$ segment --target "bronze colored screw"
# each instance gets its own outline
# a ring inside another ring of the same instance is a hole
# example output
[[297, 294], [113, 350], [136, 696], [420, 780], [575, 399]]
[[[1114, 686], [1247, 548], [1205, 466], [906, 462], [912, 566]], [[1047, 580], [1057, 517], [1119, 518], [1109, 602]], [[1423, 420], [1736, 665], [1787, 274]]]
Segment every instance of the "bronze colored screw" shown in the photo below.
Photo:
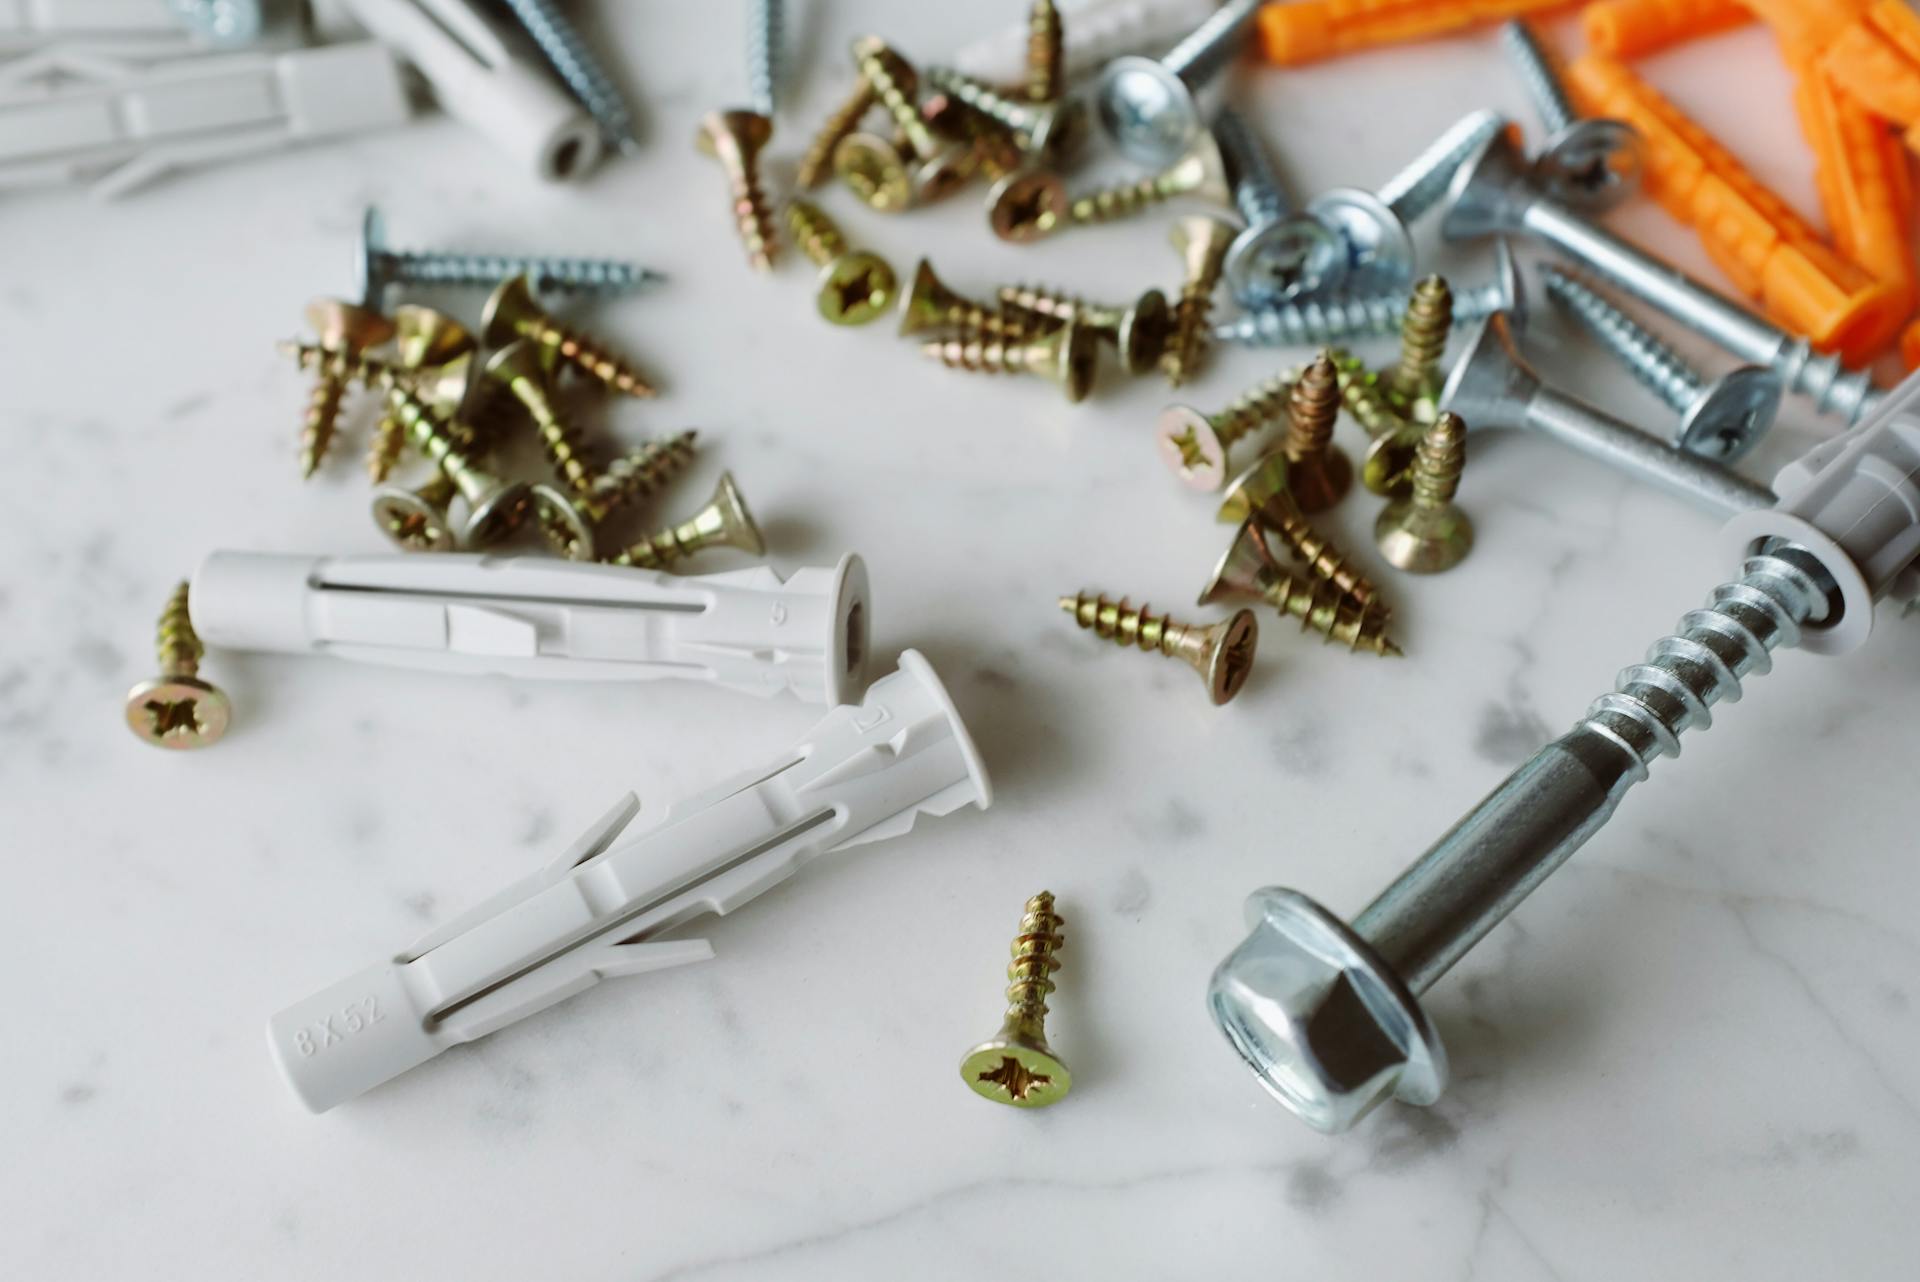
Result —
[[1071, 221], [1084, 225], [1110, 221], [1139, 214], [1157, 204], [1185, 195], [1229, 206], [1234, 201], [1221, 152], [1211, 132], [1202, 131], [1191, 148], [1170, 166], [1137, 182], [1102, 188], [1074, 198], [1070, 208]]
[[1009, 339], [1032, 337], [1040, 327], [1026, 322], [1024, 318], [996, 311], [955, 291], [938, 278], [927, 259], [923, 258], [917, 264], [910, 288], [902, 303], [900, 333], [904, 337], [939, 330], [956, 330]]
[[524, 275], [503, 282], [490, 296], [482, 312], [482, 340], [488, 347], [504, 347], [518, 338], [530, 339], [542, 351], [542, 362], [564, 361], [615, 391], [643, 399], [656, 395], [656, 389], [629, 363], [607, 351], [584, 332], [559, 323], [536, 302], [530, 279]]
[[729, 472], [723, 474], [709, 503], [686, 521], [657, 531], [607, 560], [610, 564], [660, 570], [708, 547], [735, 547], [756, 556], [765, 556], [765, 542]]
[[351, 379], [356, 376], [358, 357], [393, 337], [393, 324], [382, 314], [340, 299], [320, 298], [307, 305], [307, 320], [318, 336], [319, 347], [331, 357], [319, 363], [302, 426], [300, 462], [303, 479], [315, 474], [335, 434], [343, 398]]
[[543, 451], [554, 471], [570, 493], [583, 498], [590, 494], [596, 468], [582, 455], [583, 443], [578, 429], [555, 407], [547, 370], [541, 361], [539, 348], [523, 338], [506, 345], [485, 362], [484, 373], [505, 387], [527, 412], [535, 426]]
[[230, 721], [230, 702], [221, 691], [196, 675], [204, 650], [189, 616], [189, 584], [182, 580], [173, 591], [159, 620], [156, 648], [162, 674], [135, 685], [128, 693], [124, 715], [130, 728], [143, 740], [165, 748], [185, 750], [211, 745], [223, 735]]
[[1464, 466], [1466, 426], [1457, 415], [1443, 411], [1423, 438], [1413, 467], [1411, 496], [1388, 505], [1380, 513], [1375, 526], [1376, 542], [1383, 557], [1397, 568], [1414, 573], [1442, 572], [1461, 562], [1473, 544], [1473, 528], [1468, 515], [1453, 502]]
[[806, 257], [822, 268], [816, 304], [821, 315], [834, 324], [863, 325], [883, 315], [892, 302], [897, 286], [893, 268], [879, 256], [866, 251], [849, 251], [841, 231], [825, 213], [808, 201], [797, 198], [788, 203], [787, 213], [790, 230]]
[[1027, 97], [1034, 102], [1053, 102], [1061, 96], [1064, 86], [1064, 40], [1061, 18], [1053, 0], [1033, 0], [1029, 17], [1029, 34], [1027, 64]]
[[1029, 243], [1052, 233], [1070, 214], [1070, 202], [1064, 182], [1056, 172], [1035, 163], [1006, 129], [979, 113], [958, 105], [951, 110], [959, 116], [970, 136], [979, 167], [994, 181], [985, 200], [990, 228], [998, 238], [1014, 243]]
[[770, 271], [778, 251], [771, 212], [758, 173], [758, 156], [771, 137], [773, 126], [770, 119], [748, 110], [715, 111], [702, 118], [695, 138], [699, 151], [719, 161], [727, 177], [737, 232], [754, 271]]
[[1092, 333], [1071, 322], [1040, 336], [1013, 338], [996, 336], [986, 330], [972, 329], [944, 339], [933, 339], [923, 344], [922, 353], [952, 368], [984, 373], [1029, 373], [1044, 376], [1060, 385], [1071, 403], [1081, 402], [1090, 390], [1097, 371], [1097, 342]]
[[1249, 610], [1241, 609], [1225, 621], [1202, 627], [1185, 624], [1165, 615], [1153, 615], [1148, 607], [1135, 608], [1124, 598], [1117, 602], [1086, 592], [1059, 598], [1060, 607], [1074, 617], [1079, 626], [1125, 647], [1134, 646], [1184, 660], [1202, 676], [1213, 704], [1224, 705], [1240, 691], [1250, 673], [1258, 637], [1257, 622]]
[[[458, 430], [396, 375], [390, 373], [382, 378], [389, 406], [402, 421], [409, 440], [445, 474], [466, 501], [469, 512], [459, 540], [470, 547], [492, 543], [513, 530], [527, 517], [532, 495], [527, 484], [507, 481], [481, 468], [472, 453], [472, 433]], [[381, 503], [392, 492], [384, 489], [375, 495], [375, 518], [385, 529], [392, 514]]]
[[[396, 365], [403, 370], [414, 371], [439, 368], [475, 349], [475, 339], [466, 328], [444, 313], [416, 304], [405, 304], [394, 310]], [[366, 462], [370, 478], [376, 485], [387, 480], [396, 464], [406, 440], [403, 426], [391, 412], [382, 411], [370, 440]]]
[[1028, 312], [1057, 322], [1075, 320], [1118, 349], [1126, 372], [1138, 374], [1151, 369], [1166, 349], [1171, 328], [1171, 311], [1164, 296], [1158, 289], [1146, 289], [1131, 305], [1121, 308], [1096, 304], [1055, 291], [1033, 286], [1003, 286], [997, 293], [1003, 308]]
[[1163, 461], [1188, 485], [1204, 491], [1218, 490], [1224, 480], [1228, 453], [1233, 443], [1253, 430], [1287, 413], [1294, 390], [1294, 375], [1280, 374], [1252, 387], [1218, 413], [1210, 416], [1185, 405], [1170, 405], [1160, 416], [1155, 435]]
[[[811, 142], [797, 169], [795, 183], [798, 190], [812, 190], [824, 181], [833, 164], [836, 149], [842, 140], [855, 132], [864, 116], [880, 101], [865, 76], [861, 75], [854, 91], [830, 117]], [[892, 71], [897, 84], [910, 96], [917, 91], [917, 76], [914, 70], [889, 52], [886, 56], [893, 59]]]
[[1356, 652], [1365, 649], [1383, 657], [1400, 657], [1404, 651], [1385, 635], [1386, 613], [1374, 605], [1363, 605], [1350, 600], [1331, 581], [1302, 578], [1290, 574], [1277, 563], [1259, 527], [1251, 520], [1241, 523], [1233, 542], [1217, 564], [1198, 601], [1205, 606], [1225, 598], [1255, 598], [1264, 600], [1282, 614], [1301, 619], [1302, 630], [1321, 635], [1326, 642], [1341, 644]]
[[1171, 232], [1172, 243], [1185, 264], [1185, 278], [1179, 300], [1175, 307], [1172, 333], [1161, 364], [1170, 386], [1179, 386], [1196, 372], [1209, 338], [1207, 322], [1212, 296], [1219, 282], [1225, 255], [1237, 231], [1231, 224], [1205, 215], [1180, 218]]
[[841, 140], [835, 150], [835, 169], [871, 207], [890, 212], [940, 199], [964, 183], [972, 165], [968, 148], [943, 142], [935, 136], [914, 105], [912, 87], [901, 71], [911, 65], [877, 37], [865, 36], [853, 42], [852, 53], [858, 69], [902, 135], [908, 151], [905, 161], [891, 142], [872, 134], [852, 133]]
[[1404, 497], [1411, 489], [1411, 466], [1424, 431], [1418, 424], [1410, 423], [1394, 409], [1380, 385], [1379, 376], [1351, 354], [1335, 350], [1329, 353], [1336, 364], [1343, 406], [1372, 438], [1361, 469], [1362, 482], [1370, 492], [1391, 497]]
[[689, 430], [674, 437], [648, 441], [617, 458], [592, 478], [588, 494], [570, 499], [554, 495], [541, 505], [538, 514], [544, 535], [553, 548], [568, 559], [585, 561], [596, 559], [598, 527], [613, 513], [655, 492], [687, 466], [694, 454], [695, 431]]
[[1056, 989], [1050, 975], [1061, 966], [1055, 954], [1064, 944], [1059, 929], [1065, 922], [1054, 910], [1054, 896], [1045, 890], [1027, 901], [1018, 936], [1013, 942], [1006, 994], [1009, 1003], [999, 1034], [969, 1049], [960, 1066], [962, 1078], [973, 1091], [991, 1100], [1026, 1108], [1042, 1107], [1064, 1098], [1070, 1088], [1070, 1071], [1049, 1046], [1044, 1035], [1047, 995]]
[[1283, 452], [1271, 452], [1237, 477], [1226, 491], [1217, 515], [1219, 520], [1236, 525], [1251, 520], [1265, 532], [1277, 537], [1297, 561], [1305, 564], [1319, 578], [1332, 583], [1348, 598], [1359, 605], [1374, 605], [1384, 620], [1391, 610], [1379, 597], [1377, 586], [1332, 541], [1312, 528], [1288, 489], [1288, 462]]
[[1395, 407], [1417, 419], [1431, 422], [1440, 385], [1439, 370], [1453, 322], [1453, 299], [1447, 280], [1432, 274], [1415, 283], [1402, 323], [1400, 358], [1389, 379], [1389, 396]]
[[1290, 462], [1290, 487], [1303, 513], [1313, 514], [1331, 508], [1349, 491], [1352, 479], [1351, 459], [1331, 440], [1341, 402], [1337, 372], [1329, 356], [1324, 352], [1301, 372], [1291, 396], [1286, 434], [1281, 448]]

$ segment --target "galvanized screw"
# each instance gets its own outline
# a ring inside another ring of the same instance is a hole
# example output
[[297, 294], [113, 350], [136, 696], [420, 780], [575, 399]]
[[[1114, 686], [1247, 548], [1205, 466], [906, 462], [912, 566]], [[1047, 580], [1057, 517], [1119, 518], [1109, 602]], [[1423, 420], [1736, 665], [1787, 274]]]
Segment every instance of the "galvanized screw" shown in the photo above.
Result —
[[355, 281], [363, 306], [380, 311], [389, 288], [399, 284], [492, 288], [512, 276], [528, 275], [542, 291], [602, 295], [628, 292], [662, 283], [666, 277], [658, 272], [624, 260], [530, 255], [510, 255], [394, 249], [387, 244], [384, 219], [375, 205], [365, 209], [355, 250]]
[[230, 721], [230, 702], [221, 691], [196, 675], [204, 649], [189, 616], [189, 584], [182, 580], [173, 591], [158, 623], [156, 646], [161, 675], [136, 684], [128, 693], [124, 715], [130, 728], [143, 740], [164, 748], [186, 750], [211, 745], [223, 735]]
[[501, 0], [524, 28], [564, 84], [596, 122], [604, 139], [624, 154], [635, 155], [640, 150], [632, 111], [610, 76], [589, 49], [586, 40], [551, 0]]
[[1198, 99], [1238, 49], [1263, 0], [1230, 0], [1159, 60], [1129, 55], [1106, 63], [1095, 91], [1098, 118], [1105, 132], [1126, 156], [1147, 167], [1164, 166], [1188, 148], [1203, 129], [1206, 113]]
[[644, 398], [656, 395], [656, 390], [631, 364], [609, 352], [583, 332], [556, 321], [535, 299], [529, 280], [523, 276], [504, 281], [489, 298], [482, 312], [482, 341], [490, 347], [502, 347], [521, 337], [532, 341], [552, 359], [568, 363], [610, 389], [631, 396]]
[[1209, 339], [1207, 320], [1226, 254], [1237, 230], [1230, 224], [1213, 217], [1191, 216], [1178, 220], [1170, 233], [1172, 244], [1183, 260], [1184, 278], [1179, 300], [1175, 306], [1173, 328], [1160, 364], [1170, 386], [1178, 387], [1196, 373]]
[[1637, 129], [1619, 120], [1582, 118], [1574, 108], [1558, 72], [1533, 29], [1525, 21], [1516, 19], [1502, 26], [1501, 43], [1525, 85], [1543, 121], [1548, 139], [1534, 159], [1534, 179], [1556, 199], [1574, 207], [1599, 210], [1615, 206], [1638, 189], [1643, 162], [1643, 144]]
[[1311, 214], [1295, 213], [1267, 153], [1239, 113], [1226, 108], [1219, 113], [1212, 127], [1232, 182], [1233, 197], [1247, 225], [1229, 249], [1224, 270], [1230, 292], [1244, 306], [1272, 305], [1293, 296], [1337, 289], [1346, 275], [1349, 257], [1340, 229]]
[[1451, 568], [1466, 556], [1473, 543], [1473, 527], [1466, 513], [1454, 503], [1465, 459], [1466, 426], [1456, 415], [1443, 412], [1425, 433], [1411, 471], [1411, 494], [1384, 507], [1375, 523], [1375, 540], [1382, 557], [1398, 569], [1413, 573], [1435, 573]]
[[784, 0], [751, 0], [748, 18], [748, 54], [749, 101], [755, 112], [770, 119], [775, 115], [785, 67], [784, 48]]
[[866, 251], [850, 251], [838, 226], [813, 203], [795, 197], [787, 206], [789, 229], [804, 255], [822, 269], [818, 282], [817, 307], [822, 317], [837, 325], [861, 325], [882, 317], [891, 305], [898, 285], [891, 265], [877, 255]]
[[1217, 414], [1208, 415], [1185, 405], [1172, 405], [1162, 412], [1156, 427], [1156, 441], [1163, 461], [1185, 484], [1204, 491], [1218, 490], [1223, 482], [1229, 452], [1235, 441], [1287, 413], [1294, 390], [1294, 375], [1284, 373], [1255, 385]]
[[1135, 374], [1150, 371], [1166, 349], [1171, 330], [1171, 311], [1163, 294], [1157, 289], [1147, 289], [1132, 303], [1122, 308], [1096, 304], [1053, 290], [1035, 286], [1004, 286], [997, 292], [1002, 307], [1027, 312], [1060, 324], [1073, 319], [1119, 350], [1125, 371]]
[[1783, 393], [1779, 377], [1770, 369], [1748, 364], [1709, 382], [1661, 340], [1576, 278], [1550, 266], [1542, 273], [1547, 294], [1565, 306], [1601, 344], [1644, 384], [1681, 416], [1672, 442], [1682, 450], [1729, 465], [1753, 449], [1772, 425]]
[[1326, 643], [1343, 645], [1353, 652], [1367, 651], [1381, 657], [1401, 657], [1404, 651], [1384, 632], [1388, 617], [1384, 609], [1347, 598], [1330, 580], [1293, 576], [1276, 562], [1259, 526], [1250, 519], [1242, 524], [1197, 599], [1202, 606], [1226, 599], [1257, 599], [1267, 602], [1282, 615], [1300, 619], [1302, 630], [1321, 636]]
[[709, 547], [733, 547], [761, 557], [766, 553], [765, 542], [729, 472], [723, 474], [709, 502], [693, 516], [656, 532], [607, 559], [609, 564], [659, 570]]
[[1079, 626], [1124, 647], [1136, 647], [1183, 660], [1203, 677], [1213, 704], [1224, 705], [1240, 691], [1251, 672], [1258, 636], [1258, 624], [1250, 610], [1242, 609], [1225, 621], [1200, 628], [1163, 615], [1154, 615], [1148, 607], [1135, 608], [1124, 598], [1117, 602], [1083, 591], [1077, 595], [1058, 598], [1061, 609], [1073, 616]]
[[1028, 1108], [1045, 1106], [1067, 1096], [1071, 1081], [1069, 1071], [1045, 1040], [1046, 995], [1055, 989], [1051, 976], [1061, 964], [1055, 955], [1064, 943], [1060, 931], [1064, 919], [1054, 912], [1054, 896], [1045, 890], [1027, 901], [1007, 972], [1010, 983], [1006, 993], [1009, 1005], [999, 1034], [969, 1050], [960, 1066], [962, 1078], [973, 1091], [993, 1101]]
[[[1324, 346], [1352, 339], [1398, 335], [1404, 322], [1409, 295], [1405, 288], [1372, 294], [1300, 299], [1281, 306], [1259, 308], [1213, 327], [1212, 336], [1218, 341], [1254, 346]], [[1496, 312], [1518, 312], [1522, 305], [1520, 279], [1510, 250], [1504, 240], [1498, 242], [1496, 269], [1491, 280], [1454, 292], [1453, 318], [1456, 325], [1482, 320]]]

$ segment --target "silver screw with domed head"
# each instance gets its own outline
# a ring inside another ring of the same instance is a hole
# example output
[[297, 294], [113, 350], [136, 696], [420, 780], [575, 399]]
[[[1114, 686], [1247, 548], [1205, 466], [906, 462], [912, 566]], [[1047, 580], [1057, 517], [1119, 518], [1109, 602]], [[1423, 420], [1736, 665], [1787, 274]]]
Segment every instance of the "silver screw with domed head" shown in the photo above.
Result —
[[1524, 20], [1510, 20], [1501, 31], [1502, 46], [1519, 73], [1542, 118], [1548, 138], [1533, 160], [1535, 180], [1549, 193], [1570, 206], [1598, 211], [1613, 207], [1638, 190], [1644, 159], [1642, 136], [1631, 125], [1615, 119], [1584, 118], [1574, 109], [1558, 71], [1533, 29]]
[[1220, 111], [1212, 129], [1231, 179], [1233, 198], [1248, 226], [1230, 245], [1224, 267], [1225, 278], [1234, 297], [1245, 306], [1272, 305], [1295, 296], [1336, 290], [1344, 280], [1349, 261], [1345, 242], [1338, 227], [1314, 215], [1295, 212], [1263, 147], [1239, 113], [1229, 109]]
[[624, 260], [538, 255], [513, 255], [392, 248], [388, 243], [384, 220], [378, 208], [369, 204], [364, 211], [355, 249], [355, 289], [364, 306], [381, 311], [387, 292], [397, 284], [414, 284], [431, 288], [449, 286], [491, 288], [512, 277], [527, 275], [540, 291], [602, 295], [628, 292], [662, 283], [663, 274]]
[[1104, 66], [1095, 93], [1097, 116], [1106, 134], [1125, 155], [1145, 167], [1164, 167], [1189, 148], [1205, 126], [1209, 112], [1200, 99], [1241, 44], [1263, 0], [1230, 0], [1159, 60], [1134, 55], [1113, 59]]

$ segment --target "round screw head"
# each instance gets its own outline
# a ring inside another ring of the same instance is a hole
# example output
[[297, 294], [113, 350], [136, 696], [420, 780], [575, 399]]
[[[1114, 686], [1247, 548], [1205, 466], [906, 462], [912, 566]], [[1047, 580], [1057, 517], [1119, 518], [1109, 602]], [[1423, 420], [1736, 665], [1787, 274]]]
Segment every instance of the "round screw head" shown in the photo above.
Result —
[[388, 484], [375, 488], [371, 502], [371, 514], [378, 529], [398, 546], [407, 551], [442, 552], [455, 550], [456, 542], [447, 513], [411, 490], [400, 486]]
[[1203, 127], [1200, 109], [1189, 87], [1163, 63], [1147, 57], [1125, 56], [1106, 63], [1094, 93], [1100, 125], [1117, 147], [1134, 162], [1155, 169], [1166, 167], [1186, 151]]
[[997, 238], [1016, 243], [1029, 243], [1050, 234], [1067, 220], [1070, 203], [1064, 181], [1056, 173], [1041, 169], [1024, 169], [1000, 178], [989, 191], [987, 205], [990, 226]]
[[1471, 519], [1457, 505], [1421, 506], [1411, 497], [1394, 501], [1381, 511], [1375, 523], [1375, 540], [1383, 560], [1408, 573], [1437, 573], [1451, 568], [1464, 559], [1474, 543]]
[[874, 134], [857, 132], [841, 140], [834, 150], [834, 171], [862, 202], [879, 212], [895, 213], [905, 211], [913, 202], [914, 185], [905, 163], [891, 141]]
[[196, 677], [155, 677], [133, 686], [127, 697], [125, 715], [129, 727], [143, 740], [167, 749], [188, 750], [209, 746], [221, 738], [230, 722], [230, 705], [225, 694], [210, 684]]
[[1716, 380], [1688, 409], [1679, 426], [1675, 442], [1683, 451], [1730, 465], [1745, 456], [1771, 428], [1782, 397], [1782, 381], [1774, 370], [1756, 366], [1743, 366]]
[[978, 1094], [994, 1101], [1024, 1108], [1043, 1107], [1065, 1097], [1072, 1083], [1069, 1071], [1044, 1042], [1035, 1043], [1000, 1037], [983, 1042], [971, 1049], [963, 1059], [960, 1070], [965, 1083]]
[[1626, 122], [1609, 119], [1580, 119], [1550, 139], [1533, 162], [1533, 180], [1551, 199], [1570, 207], [1597, 212], [1612, 208], [1639, 190], [1644, 160], [1644, 143], [1638, 131]]
[[1409, 230], [1384, 202], [1371, 193], [1355, 188], [1335, 188], [1324, 193], [1307, 206], [1307, 215], [1337, 229], [1346, 245], [1348, 285], [1368, 292], [1383, 291], [1403, 286], [1413, 277], [1414, 251]]
[[892, 268], [885, 260], [870, 252], [856, 251], [836, 257], [821, 272], [816, 302], [820, 314], [831, 323], [842, 325], [863, 325], [883, 316], [892, 304], [897, 288], [897, 282]]
[[1217, 520], [1223, 523], [1242, 524], [1262, 512], [1271, 501], [1289, 490], [1290, 464], [1284, 452], [1274, 450], [1261, 458], [1237, 476], [1227, 488], [1217, 513]]
[[1227, 455], [1225, 447], [1206, 415], [1188, 406], [1174, 405], [1161, 412], [1156, 428], [1156, 442], [1163, 461], [1185, 484], [1202, 491], [1216, 491], [1223, 481]]
[[1297, 215], [1271, 222], [1253, 224], [1237, 236], [1228, 250], [1223, 269], [1232, 294], [1244, 304], [1278, 304], [1296, 296], [1337, 289], [1345, 278], [1349, 267], [1347, 242], [1337, 227], [1313, 215]]
[[1154, 368], [1165, 349], [1173, 327], [1173, 313], [1164, 294], [1159, 289], [1148, 289], [1121, 316], [1115, 329], [1115, 340], [1121, 354], [1124, 368], [1130, 373], [1146, 373]]

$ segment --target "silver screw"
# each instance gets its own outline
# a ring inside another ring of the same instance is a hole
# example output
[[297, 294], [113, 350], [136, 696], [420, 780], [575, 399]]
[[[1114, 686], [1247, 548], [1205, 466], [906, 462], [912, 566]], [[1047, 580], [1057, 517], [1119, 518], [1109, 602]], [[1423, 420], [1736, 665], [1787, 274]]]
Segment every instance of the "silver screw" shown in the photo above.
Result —
[[775, 114], [784, 67], [784, 0], [750, 0], [748, 23], [748, 64], [750, 104], [755, 112], [771, 119]]
[[1787, 388], [1810, 397], [1820, 411], [1836, 413], [1855, 423], [1883, 397], [1864, 372], [1845, 371], [1835, 355], [1816, 356], [1807, 340], [1788, 334], [1703, 284], [1609, 233], [1547, 197], [1529, 182], [1524, 158], [1512, 137], [1498, 136], [1456, 176], [1442, 235], [1452, 241], [1525, 231], [1567, 254], [1603, 280], [1616, 284], [1745, 361], [1775, 370]]
[[1682, 416], [1672, 441], [1682, 450], [1730, 464], [1748, 453], [1772, 426], [1782, 393], [1779, 377], [1770, 369], [1744, 365], [1709, 383], [1665, 343], [1577, 279], [1552, 267], [1542, 273], [1546, 292], [1573, 313], [1586, 329], [1645, 385]]
[[1725, 516], [1776, 503], [1775, 493], [1734, 473], [1716, 462], [1678, 449], [1583, 402], [1547, 386], [1520, 353], [1506, 316], [1494, 315], [1468, 338], [1465, 352], [1441, 392], [1439, 408], [1456, 413], [1475, 430], [1524, 427], [1693, 502], [1711, 512]]
[[1267, 1090], [1310, 1125], [1329, 1133], [1347, 1129], [1387, 1097], [1422, 1106], [1435, 1102], [1448, 1084], [1447, 1053], [1418, 998], [1603, 826], [1626, 793], [1662, 755], [1678, 755], [1683, 732], [1710, 724], [1713, 704], [1740, 698], [1742, 678], [1770, 670], [1772, 650], [1798, 644], [1805, 625], [1824, 616], [1833, 582], [1808, 551], [1788, 542], [1747, 560], [1739, 579], [1719, 586], [1640, 662], [1623, 670], [1613, 691], [1597, 699], [1574, 729], [1538, 752], [1432, 846], [1348, 925], [1300, 892], [1272, 887], [1255, 892], [1246, 905], [1251, 934], [1214, 972], [1208, 1003], [1216, 1022]]
[[[1250, 346], [1327, 346], [1358, 338], [1398, 336], [1406, 310], [1409, 292], [1403, 288], [1381, 293], [1300, 299], [1285, 305], [1252, 311], [1213, 327], [1214, 340]], [[1453, 319], [1456, 327], [1482, 320], [1498, 312], [1518, 313], [1523, 305], [1519, 276], [1510, 250], [1503, 240], [1497, 244], [1496, 270], [1487, 282], [1457, 290], [1453, 296]]]
[[637, 154], [639, 147], [632, 110], [600, 62], [589, 49], [583, 36], [551, 0], [500, 0], [522, 26], [565, 85], [596, 122], [605, 141], [627, 155]]
[[1515, 19], [1502, 26], [1501, 42], [1541, 115], [1548, 139], [1533, 162], [1536, 180], [1557, 199], [1577, 207], [1600, 210], [1617, 204], [1638, 189], [1643, 160], [1642, 140], [1635, 128], [1618, 120], [1582, 118], [1574, 108], [1560, 76], [1530, 25]]
[[167, 7], [179, 22], [195, 34], [222, 45], [244, 45], [259, 39], [266, 17], [264, 0], [167, 0]]
[[379, 311], [387, 288], [401, 283], [431, 286], [468, 286], [492, 289], [505, 280], [527, 274], [540, 291], [609, 294], [634, 291], [664, 282], [663, 274], [622, 260], [520, 255], [516, 256], [393, 249], [387, 244], [384, 220], [377, 207], [369, 205], [364, 212], [355, 260], [356, 287], [365, 305]]
[[1275, 303], [1291, 297], [1335, 289], [1345, 277], [1349, 255], [1339, 229], [1314, 216], [1295, 213], [1264, 148], [1237, 111], [1221, 110], [1212, 129], [1228, 168], [1235, 202], [1248, 225], [1229, 248], [1224, 270], [1232, 294], [1243, 304]]
[[1238, 49], [1263, 0], [1230, 0], [1159, 60], [1134, 55], [1114, 59], [1103, 68], [1095, 93], [1097, 112], [1103, 129], [1123, 153], [1145, 167], [1161, 169], [1187, 150], [1204, 127], [1206, 112], [1197, 99]]

